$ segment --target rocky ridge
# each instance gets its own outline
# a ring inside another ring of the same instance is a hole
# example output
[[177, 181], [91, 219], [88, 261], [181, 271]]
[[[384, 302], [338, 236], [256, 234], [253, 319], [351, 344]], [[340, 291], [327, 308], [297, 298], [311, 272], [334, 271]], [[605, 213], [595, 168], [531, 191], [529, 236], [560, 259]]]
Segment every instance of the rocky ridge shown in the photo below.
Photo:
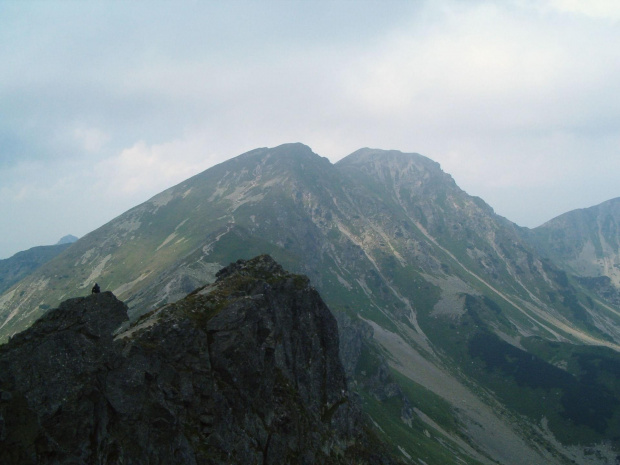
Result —
[[184, 299], [151, 312], [130, 325], [126, 305], [109, 292], [67, 300], [0, 348], [0, 463], [99, 463], [152, 464], [279, 463], [395, 463], [369, 430], [359, 410], [350, 399], [343, 367], [338, 356], [339, 344], [336, 320], [304, 276], [289, 274], [267, 255], [247, 261], [241, 260], [221, 270], [214, 284], [196, 290]]

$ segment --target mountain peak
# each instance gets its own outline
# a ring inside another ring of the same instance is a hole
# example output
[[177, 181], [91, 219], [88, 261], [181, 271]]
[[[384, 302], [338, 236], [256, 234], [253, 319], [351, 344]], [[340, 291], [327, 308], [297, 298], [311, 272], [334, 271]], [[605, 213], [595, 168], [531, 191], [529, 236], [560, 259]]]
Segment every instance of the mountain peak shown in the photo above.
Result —
[[42, 317], [29, 329], [14, 336], [11, 341], [15, 346], [29, 340], [42, 340], [48, 336], [53, 338], [55, 334], [59, 334], [69, 329], [92, 339], [111, 338], [112, 332], [128, 319], [127, 312], [127, 306], [116, 298], [112, 292], [107, 291], [87, 296], [73, 298], [62, 302], [57, 309], [51, 310]]
[[393, 190], [396, 197], [400, 197], [402, 188], [405, 187], [417, 195], [425, 195], [448, 190], [456, 192], [461, 192], [451, 176], [443, 171], [438, 163], [422, 155], [415, 153], [406, 153], [395, 150], [385, 150], [369, 148], [362, 148], [342, 159], [335, 165], [339, 171], [357, 179], [357, 183], [369, 183], [379, 182]]
[[439, 169], [439, 164], [428, 158], [418, 153], [408, 153], [396, 150], [387, 150], [365, 147], [367, 148], [362, 148], [341, 159], [337, 164], [343, 165], [350, 164], [359, 164], [371, 162], [379, 162], [398, 161], [402, 163], [408, 163], [412, 161], [420, 162], [429, 164], [429, 166], [435, 166]]
[[302, 143], [298, 142], [294, 142], [292, 143], [285, 143], [270, 149], [272, 151], [278, 151], [295, 152], [299, 152], [314, 153], [310, 147]]
[[223, 281], [236, 273], [243, 276], [249, 276], [271, 278], [284, 276], [286, 273], [282, 267], [270, 256], [265, 254], [254, 258], [250, 260], [245, 260], [241, 259], [233, 263], [222, 269], [216, 274], [217, 282]]
[[274, 147], [265, 147], [256, 149], [246, 152], [239, 156], [225, 162], [222, 164], [234, 163], [257, 157], [262, 158], [266, 156], [287, 157], [309, 156], [320, 157], [314, 153], [310, 147], [302, 143], [296, 142], [294, 143], [287, 143]]
[[62, 237], [56, 244], [57, 245], [65, 244], [69, 244], [77, 241], [78, 239], [79, 238], [75, 236], [70, 234]]

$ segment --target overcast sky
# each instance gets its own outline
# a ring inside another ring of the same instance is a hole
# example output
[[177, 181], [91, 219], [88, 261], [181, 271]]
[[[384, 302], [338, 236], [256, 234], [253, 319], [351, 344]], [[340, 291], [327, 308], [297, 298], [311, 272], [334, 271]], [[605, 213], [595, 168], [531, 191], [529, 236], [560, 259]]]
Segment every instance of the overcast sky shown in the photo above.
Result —
[[413, 1], [275, 1], [151, 2], [0, 1], [0, 259], [36, 245], [53, 244], [66, 234], [84, 235], [159, 192], [215, 164], [252, 149], [300, 141], [334, 162], [359, 148], [370, 147], [420, 153], [436, 161], [470, 194], [480, 196], [500, 214], [522, 226], [534, 227], [566, 211], [595, 205], [620, 195], [620, 4], [617, 0]]

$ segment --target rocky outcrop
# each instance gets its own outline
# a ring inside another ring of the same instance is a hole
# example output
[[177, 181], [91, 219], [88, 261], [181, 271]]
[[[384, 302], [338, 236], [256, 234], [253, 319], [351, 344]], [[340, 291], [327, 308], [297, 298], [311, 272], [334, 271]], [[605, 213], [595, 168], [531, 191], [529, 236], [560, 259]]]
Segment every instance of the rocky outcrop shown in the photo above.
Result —
[[250, 464], [287, 463], [394, 463], [369, 430], [357, 408], [349, 400], [345, 373], [338, 356], [338, 330], [334, 317], [305, 277], [287, 273], [267, 255], [248, 261], [238, 261], [219, 272], [217, 282], [194, 292], [183, 300], [151, 312], [129, 325], [125, 305], [109, 292], [68, 300], [0, 348], [0, 463], [193, 464], [237, 463]]

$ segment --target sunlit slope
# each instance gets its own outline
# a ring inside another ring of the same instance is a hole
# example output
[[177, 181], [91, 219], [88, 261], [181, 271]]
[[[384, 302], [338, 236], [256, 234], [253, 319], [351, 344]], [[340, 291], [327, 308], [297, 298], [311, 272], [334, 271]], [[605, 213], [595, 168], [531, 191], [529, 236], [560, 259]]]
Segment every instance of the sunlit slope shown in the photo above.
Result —
[[[505, 321], [496, 321], [496, 330], [516, 339], [533, 334], [559, 340], [584, 342], [597, 344], [607, 340], [612, 347], [619, 339], [617, 314], [606, 306], [595, 303], [552, 262], [540, 256], [523, 238], [524, 230], [497, 214], [482, 200], [468, 195], [457, 186], [450, 176], [441, 171], [438, 164], [420, 155], [363, 149], [340, 161], [336, 166], [359, 189], [358, 200], [366, 204], [367, 219], [374, 229], [387, 233], [376, 249], [377, 257], [403, 258], [400, 264], [413, 265], [426, 274], [424, 279], [438, 287], [445, 304], [433, 306], [435, 314], [463, 311], [463, 306], [454, 302], [467, 291], [485, 294], [503, 308], [502, 317]], [[397, 225], [401, 230], [383, 231], [383, 225]], [[398, 275], [407, 266], [395, 267]], [[411, 289], [401, 285], [403, 292]]]

